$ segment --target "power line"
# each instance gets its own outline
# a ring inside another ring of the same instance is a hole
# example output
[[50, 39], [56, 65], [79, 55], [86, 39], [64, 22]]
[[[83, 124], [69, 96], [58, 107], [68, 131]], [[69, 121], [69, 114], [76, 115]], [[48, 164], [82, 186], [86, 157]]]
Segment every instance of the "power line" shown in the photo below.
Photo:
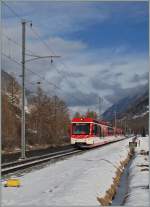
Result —
[[[50, 52], [54, 55], [57, 55], [48, 47], [50, 46], [46, 43], [47, 42], [43, 40], [35, 29], [32, 28], [34, 27], [30, 28], [36, 36], [38, 39], [39, 40], [40, 40], [49, 51]], [[55, 66], [56, 71], [60, 74], [64, 71], [59, 70], [56, 66]]]
[[[60, 91], [62, 91], [64, 90], [53, 83], [49, 81], [47, 81], [48, 80], [44, 78], [46, 77], [43, 77], [38, 74], [30, 69], [26, 67], [26, 70], [30, 72], [34, 75], [35, 75], [40, 78], [40, 80], [46, 81], [49, 85], [52, 85], [53, 86]], [[21, 66], [21, 63], [14, 59], [13, 59], [2, 52], [2, 56], [3, 55], [6, 57], [20, 66]], [[83, 99], [79, 99], [78, 97], [73, 94], [71, 94], [71, 97], [75, 98], [77, 101], [85, 103]], [[84, 94], [83, 94], [84, 96], [86, 95]]]
[[30, 28], [37, 37], [45, 46], [49, 51], [53, 53], [53, 55], [56, 55], [54, 51], [50, 49], [50, 47], [45, 40], [43, 40], [35, 29], [32, 28], [34, 27]]
[[[11, 38], [5, 34], [2, 35], [7, 39], [7, 40], [12, 42], [16, 45], [20, 46], [22, 49], [22, 45], [20, 44], [16, 41]], [[31, 55], [37, 56], [33, 53], [34, 52], [28, 49], [25, 49], [31, 53], [32, 54], [26, 53], [26, 55], [33, 56]], [[55, 66], [53, 65], [55, 68], [57, 72], [57, 73], [61, 74], [64, 72], [60, 70]]]
[[[10, 41], [21, 48], [22, 48], [22, 45], [18, 42], [7, 35], [3, 33], [2, 36], [8, 40], [9, 41]], [[25, 49], [31, 53], [32, 54], [27, 53], [26, 55], [34, 55], [34, 52], [28, 49]]]
[[[60, 88], [53, 83], [52, 83], [48, 81], [46, 81], [48, 80], [44, 78], [46, 77], [43, 77], [38, 74], [30, 69], [26, 67], [27, 70], [29, 71], [33, 74], [39, 77], [43, 80], [45, 81], [51, 85], [52, 85], [56, 88], [60, 90]], [[2, 55], [6, 57], [12, 61], [19, 65], [23, 65], [21, 63], [14, 59], [13, 59], [4, 53], [2, 51]]]
[[3, 33], [2, 32], [2, 36], [8, 40], [9, 41], [10, 41], [19, 46], [22, 47], [21, 44], [20, 44], [16, 41], [11, 38], [7, 35]]
[[[30, 28], [37, 37], [44, 45], [50, 52], [52, 52], [53, 55], [55, 55], [54, 51], [52, 51], [46, 41], [43, 40], [40, 36], [37, 31], [34, 31], [36, 30], [32, 28], [34, 27]], [[57, 71], [57, 73], [61, 75], [62, 74], [63, 74], [63, 78], [66, 80], [68, 80], [67, 75], [66, 77], [66, 73], [64, 76], [64, 71], [60, 70], [55, 66], [53, 65], [54, 66], [56, 71]], [[82, 91], [80, 91], [83, 95], [84, 95]], [[65, 67], [66, 67], [64, 64], [62, 65]], [[81, 82], [79, 83], [83, 85]]]
[[[55, 53], [50, 47], [48, 43], [47, 45], [47, 42], [43, 40], [35, 29], [32, 28], [34, 27], [30, 28], [33, 32], [43, 44], [49, 51], [50, 52], [54, 55], [55, 55]], [[69, 67], [60, 60], [61, 62], [61, 66], [62, 64], [64, 68], [68, 68], [69, 70]], [[57, 69], [55, 65], [56, 70], [59, 74], [63, 73], [63, 71], [58, 69], [58, 67]], [[79, 83], [84, 86], [81, 82]], [[65, 78], [66, 80], [66, 75]]]
[[[43, 40], [42, 39], [38, 33], [32, 28], [32, 32], [33, 30], [34, 34], [37, 34], [35, 35], [39, 37], [38, 38], [46, 47], [46, 49], [47, 47], [50, 52], [51, 52], [49, 49], [49, 45], [48, 47], [47, 43]], [[20, 44], [19, 43], [8, 36], [4, 34], [3, 34], [8, 40], [21, 47], [23, 46]], [[65, 78], [66, 73], [65, 75], [64, 73], [61, 69], [60, 71], [55, 65], [55, 68], [58, 74], [63, 74], [64, 78]], [[34, 55], [33, 51], [32, 51], [28, 49], [25, 50], [29, 51], [32, 55]], [[56, 54], [52, 51], [52, 52], [54, 55]], [[10, 8], [9, 5], [8, 8]], [[13, 11], [12, 8], [11, 11]], [[18, 14], [17, 17], [19, 17]], [[14, 13], [15, 15], [15, 12]]]
[[[26, 70], [30, 72], [38, 77], [42, 80], [47, 82], [49, 84], [55, 87], [55, 89], [57, 89], [61, 91], [62, 91], [64, 90], [53, 83], [49, 81], [46, 79], [44, 78], [46, 77], [43, 77], [38, 74], [27, 67], [26, 66]], [[21, 63], [14, 59], [10, 57], [4, 53], [2, 51], [2, 55], [4, 56], [13, 62], [19, 65], [19, 66], [23, 65]], [[82, 101], [83, 99], [82, 100], [78, 99], [75, 95], [71, 94], [72, 97], [79, 101]]]
[[[30, 28], [33, 32], [44, 45], [54, 56], [55, 54], [55, 53], [50, 47], [47, 43], [47, 42], [43, 40], [35, 29], [32, 28], [34, 27]], [[12, 12], [14, 15], [20, 19], [22, 19], [22, 17], [17, 14], [14, 9], [13, 9], [4, 2], [2, 1]], [[60, 74], [64, 72], [55, 67], [56, 71]], [[61, 60], [61, 64], [66, 68], [66, 66]], [[82, 85], [83, 85], [81, 82], [79, 83]], [[66, 76], [63, 77], [66, 79]], [[68, 66], [67, 67], [68, 69]]]
[[17, 14], [14, 9], [11, 8], [6, 2], [2, 1], [3, 4], [14, 14], [17, 18], [22, 19], [22, 17]]
[[[54, 51], [52, 51], [46, 41], [43, 40], [37, 32], [38, 31], [34, 31], [36, 30], [32, 28], [30, 29], [32, 30], [35, 35], [36, 33], [36, 35], [40, 41], [44, 44], [47, 49], [55, 55]], [[13, 9], [7, 4], [3, 1], [2, 1], [5, 5], [17, 18], [22, 19], [22, 17], [16, 13], [14, 9]], [[58, 88], [55, 84], [51, 83], [45, 79], [45, 78], [38, 75], [38, 74], [27, 68], [27, 70], [38, 76], [50, 84], [54, 86], [58, 89], [60, 90], [60, 88]], [[64, 73], [64, 72], [60, 70], [55, 66], [56, 70], [59, 74]], [[66, 68], [66, 66], [62, 61], [62, 65]], [[2, 55], [6, 55], [4, 56], [9, 57], [5, 54]], [[18, 63], [16, 60], [14, 62]], [[64, 77], [66, 80], [66, 75]], [[79, 83], [83, 85], [81, 82]], [[9, 58], [9, 59], [13, 60], [10, 58]], [[82, 91], [81, 93], [83, 94]], [[19, 64], [21, 64], [20, 62]]]

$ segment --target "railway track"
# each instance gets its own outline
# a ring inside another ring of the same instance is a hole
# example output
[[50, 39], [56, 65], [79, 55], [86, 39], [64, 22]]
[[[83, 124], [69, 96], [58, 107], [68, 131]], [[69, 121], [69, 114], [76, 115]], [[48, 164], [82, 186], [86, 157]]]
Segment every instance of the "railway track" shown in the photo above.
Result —
[[[44, 155], [40, 156], [36, 156], [29, 158], [28, 158], [21, 160], [16, 161], [9, 163], [2, 164], [2, 168], [1, 171], [2, 175], [6, 175], [10, 173], [17, 172], [15, 171], [23, 170], [36, 165], [44, 163], [48, 161], [57, 159], [69, 156], [70, 155], [76, 154], [80, 152], [83, 152], [83, 149], [79, 149], [72, 148], [64, 150], [55, 152], [54, 152]], [[87, 150], [92, 150], [98, 147], [105, 147], [105, 145], [112, 144], [115, 142], [121, 141], [123, 140], [116, 140], [118, 141], [111, 142], [104, 145], [98, 146], [94, 148], [89, 149]], [[85, 152], [85, 149], [84, 150]]]
[[20, 170], [25, 169], [29, 167], [35, 166], [35, 165], [39, 164], [52, 160], [67, 156], [75, 154], [80, 152], [83, 150], [77, 149], [66, 149], [68, 150], [64, 150], [56, 152], [55, 152], [40, 156], [36, 156], [34, 157], [21, 160], [21, 159], [17, 161], [9, 163], [4, 164], [3, 163], [1, 167], [2, 167], [1, 171], [2, 175], [4, 175]]
[[[68, 145], [56, 147], [54, 148], [55, 147], [50, 147], [43, 149], [26, 149], [26, 157], [29, 158], [37, 156], [40, 156], [48, 154], [55, 152], [56, 152], [69, 149], [73, 149], [74, 147], [70, 144], [68, 144]], [[2, 153], [1, 160], [3, 165], [4, 162], [5, 163], [11, 163], [18, 160], [21, 156], [21, 151], [17, 151], [19, 152], [11, 153], [12, 154], [6, 153]]]

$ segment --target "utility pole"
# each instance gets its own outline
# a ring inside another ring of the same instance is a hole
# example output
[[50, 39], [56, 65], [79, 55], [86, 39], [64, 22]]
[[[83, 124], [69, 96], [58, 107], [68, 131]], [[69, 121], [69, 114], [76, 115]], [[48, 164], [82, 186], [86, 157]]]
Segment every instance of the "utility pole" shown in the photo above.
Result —
[[121, 120], [121, 129], [123, 127], [122, 124], [122, 117]]
[[30, 26], [32, 27], [32, 23], [31, 21], [22, 20], [22, 51], [22, 102], [21, 119], [21, 159], [25, 159], [26, 157], [25, 153], [26, 151], [26, 147], [25, 130], [25, 63], [31, 61], [32, 61], [43, 58], [49, 58], [51, 59], [51, 63], [53, 63], [53, 58], [59, 58], [60, 56], [53, 55], [43, 56], [33, 55], [29, 55], [27, 56], [32, 56], [33, 58], [26, 60], [25, 57], [25, 52], [26, 36], [26, 23], [29, 23], [30, 21]]
[[115, 134], [116, 136], [116, 132], [117, 122], [116, 111], [115, 112]]
[[102, 104], [102, 99], [99, 95], [99, 119], [103, 118], [101, 116]]
[[125, 135], [126, 133], [126, 118], [125, 121], [125, 126], [124, 124], [125, 131]]
[[[55, 93], [54, 100], [54, 106], [55, 104], [54, 109], [54, 122], [55, 130], [54, 128], [55, 132], [55, 136], [56, 136], [56, 128], [57, 122], [56, 124], [57, 119], [56, 115], [57, 111], [56, 112], [57, 103], [56, 105], [57, 102], [56, 95]], [[56, 138], [57, 137], [55, 137], [55, 138]]]
[[25, 150], [26, 152], [25, 147], [26, 143], [25, 142], [25, 43], [26, 27], [26, 22], [24, 19], [22, 22], [22, 110], [21, 125], [21, 159], [25, 159], [26, 155], [25, 157]]
[[12, 97], [11, 102], [13, 105], [14, 99], [14, 80], [12, 76], [12, 80], [11, 91], [11, 99]]

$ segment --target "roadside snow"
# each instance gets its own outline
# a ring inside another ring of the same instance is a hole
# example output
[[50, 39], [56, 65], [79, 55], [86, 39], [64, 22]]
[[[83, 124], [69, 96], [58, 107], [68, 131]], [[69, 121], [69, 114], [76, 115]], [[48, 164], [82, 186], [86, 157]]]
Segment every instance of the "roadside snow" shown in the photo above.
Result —
[[125, 203], [125, 205], [130, 206], [148, 206], [150, 205], [149, 200], [149, 164], [148, 155], [141, 154], [141, 150], [144, 150], [145, 152], [149, 151], [149, 146], [148, 141], [149, 143], [149, 137], [141, 137], [137, 139], [140, 141], [140, 146], [138, 146], [136, 150], [135, 159], [133, 160], [129, 170], [129, 189], [127, 197]]
[[24, 174], [20, 179], [22, 186], [19, 188], [10, 188], [2, 187], [2, 205], [6, 206], [9, 205], [19, 206], [24, 205], [35, 205], [44, 206], [49, 205], [53, 206], [57, 205], [64, 206], [82, 205], [87, 206], [94, 205], [99, 206], [100, 204], [97, 200], [97, 196], [103, 197], [105, 193], [113, 182], [113, 178], [115, 175], [116, 168], [119, 166], [119, 162], [127, 157], [128, 151], [128, 144], [131, 139], [127, 139], [122, 141], [86, 152], [54, 163], [50, 164], [39, 170], [33, 170], [32, 172]]

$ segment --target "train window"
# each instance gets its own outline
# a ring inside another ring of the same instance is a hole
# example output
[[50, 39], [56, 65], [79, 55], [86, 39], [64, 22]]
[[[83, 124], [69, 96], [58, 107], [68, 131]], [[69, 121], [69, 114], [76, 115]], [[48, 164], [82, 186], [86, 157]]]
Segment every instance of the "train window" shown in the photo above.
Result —
[[101, 133], [100, 137], [103, 137], [101, 138], [105, 137], [105, 128], [103, 127], [101, 127]]
[[101, 128], [102, 127], [98, 126], [98, 136], [102, 137], [100, 136], [102, 136]]
[[113, 135], [114, 132], [112, 127], [108, 127], [108, 133], [109, 135]]
[[86, 123], [73, 123], [72, 128], [72, 134], [89, 134], [90, 132], [90, 124]]
[[94, 135], [97, 135], [98, 129], [97, 125], [94, 124]]

